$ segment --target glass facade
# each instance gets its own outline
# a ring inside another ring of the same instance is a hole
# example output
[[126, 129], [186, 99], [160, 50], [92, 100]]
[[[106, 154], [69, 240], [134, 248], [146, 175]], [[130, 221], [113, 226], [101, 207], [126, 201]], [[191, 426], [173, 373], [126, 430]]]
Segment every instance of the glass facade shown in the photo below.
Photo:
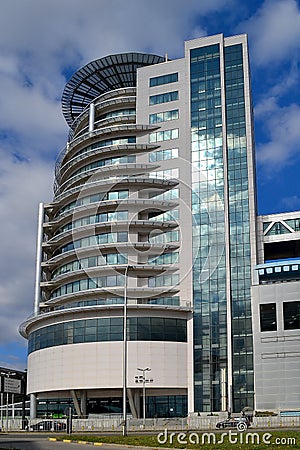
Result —
[[[219, 44], [203, 47], [190, 50], [191, 94], [191, 127], [193, 175], [192, 208], [194, 224], [193, 229], [193, 255], [194, 259], [193, 278], [194, 306], [195, 410], [213, 411], [221, 409], [220, 375], [222, 369], [233, 369], [233, 411], [239, 411], [245, 406], [253, 406], [253, 363], [250, 288], [250, 250], [248, 172], [245, 114], [244, 79], [242, 44], [222, 48]], [[231, 313], [233, 355], [227, 353], [227, 305], [229, 301], [231, 305]], [[222, 121], [222, 98], [226, 100], [223, 106], [226, 122]], [[226, 263], [226, 246], [228, 250], [228, 267]], [[242, 339], [247, 345], [240, 345]], [[226, 81], [222, 92], [223, 79]], [[232, 359], [232, 367], [228, 367]], [[223, 142], [226, 135], [227, 142]], [[227, 222], [229, 229], [225, 229]]]
[[[40, 329], [31, 333], [28, 342], [28, 353], [50, 347], [71, 344], [90, 342], [119, 341], [123, 341], [123, 317], [111, 317], [107, 318], [100, 318], [71, 321], [48, 326]], [[187, 342], [187, 328], [186, 321], [182, 319], [151, 317], [131, 317], [127, 319], [128, 340], [183, 342]]]
[[[181, 395], [146, 396], [146, 417], [154, 417], [158, 418], [165, 417], [186, 417], [188, 412], [187, 401], [187, 396]], [[64, 399], [52, 399], [38, 400], [37, 405], [37, 417], [44, 418], [50, 418], [54, 419], [66, 417], [71, 406], [74, 415], [76, 413], [72, 399], [68, 398]], [[87, 414], [122, 414], [123, 400], [121, 397], [109, 397], [95, 398], [91, 396], [87, 398]], [[127, 412], [130, 412], [129, 402], [127, 402]], [[142, 399], [140, 399], [140, 408], [142, 411]]]
[[251, 302], [251, 275], [250, 242], [249, 197], [247, 147], [244, 83], [243, 50], [242, 44], [225, 47], [225, 85], [226, 107], [227, 147], [228, 171], [229, 221], [230, 243], [230, 268], [231, 290], [232, 327], [233, 349], [233, 404], [235, 412], [246, 406], [253, 407], [254, 384], [253, 365], [253, 346], [251, 345], [241, 352], [235, 346], [235, 341], [240, 338], [252, 337]]
[[226, 276], [224, 248], [225, 244], [224, 215], [224, 168], [222, 142], [221, 81], [220, 66], [220, 53], [219, 44], [191, 50], [191, 99], [192, 157], [193, 166], [192, 185], [193, 240], [193, 256], [194, 260], [193, 275], [194, 317], [194, 355], [195, 411], [207, 411], [220, 410], [220, 369], [227, 366], [226, 325]]

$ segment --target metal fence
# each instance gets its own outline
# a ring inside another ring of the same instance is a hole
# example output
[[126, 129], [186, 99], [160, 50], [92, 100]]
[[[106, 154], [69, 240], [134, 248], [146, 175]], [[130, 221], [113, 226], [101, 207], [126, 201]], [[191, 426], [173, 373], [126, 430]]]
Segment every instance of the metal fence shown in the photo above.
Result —
[[[128, 418], [127, 423], [127, 429], [128, 433], [140, 432], [145, 431], [151, 432], [167, 430], [173, 431], [202, 430], [212, 430], [216, 429], [216, 423], [226, 418], [226, 415], [221, 414], [214, 416], [194, 416], [186, 418], [154, 419], [146, 419], [145, 421], [136, 419]], [[26, 426], [26, 430], [31, 431], [51, 431], [55, 432], [60, 431], [67, 432], [67, 419], [35, 419], [29, 420], [25, 423], [19, 418], [14, 419], [8, 418], [4, 418], [0, 423], [1, 431], [22, 431]], [[123, 428], [124, 423], [120, 417], [110, 418], [95, 418], [85, 419], [72, 419], [72, 431], [77, 433], [86, 432], [115, 432], [121, 433]], [[289, 417], [272, 416], [268, 417], [254, 417], [251, 428], [273, 428], [300, 427], [300, 417], [295, 416]], [[59, 424], [65, 424], [61, 428]]]

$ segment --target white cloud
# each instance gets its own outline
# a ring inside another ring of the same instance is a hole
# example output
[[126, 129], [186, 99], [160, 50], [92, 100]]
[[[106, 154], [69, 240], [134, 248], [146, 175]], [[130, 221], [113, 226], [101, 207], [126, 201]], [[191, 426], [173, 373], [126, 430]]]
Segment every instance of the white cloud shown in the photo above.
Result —
[[294, 104], [284, 107], [278, 106], [274, 98], [269, 98], [257, 107], [257, 115], [263, 123], [269, 136], [269, 142], [257, 146], [257, 161], [270, 171], [281, 170], [286, 164], [290, 164], [300, 158], [300, 150], [299, 146], [300, 136], [300, 105]]
[[293, 195], [288, 197], [284, 197], [281, 199], [281, 203], [283, 210], [293, 211], [298, 210], [300, 209], [300, 197], [297, 195]]
[[35, 263], [37, 222], [38, 202], [50, 199], [53, 169], [52, 165], [41, 161], [37, 161], [29, 163], [24, 161], [20, 162], [15, 161], [1, 152], [2, 170], [0, 178], [0, 221], [1, 225], [0, 244], [1, 251], [0, 266], [0, 300], [1, 304], [0, 327], [0, 344], [14, 340], [18, 337], [18, 325], [32, 312]]
[[[46, 69], [50, 67], [54, 61], [62, 66], [75, 63], [81, 58], [87, 60], [100, 57], [109, 52], [143, 50], [147, 47], [150, 51], [169, 52], [177, 52], [183, 48], [182, 40], [192, 34], [198, 18], [212, 12], [220, 11], [232, 4], [234, 0], [186, 0], [184, 4], [181, 0], [153, 0], [150, 4], [144, 1], [136, 0], [86, 0], [84, 4], [79, 0], [26, 0], [21, 2], [17, 0], [4, 0], [5, 7], [2, 11], [0, 19], [0, 41], [14, 53], [23, 54], [26, 58], [38, 55], [39, 60], [46, 64]], [[30, 70], [38, 77], [44, 67], [33, 66]], [[13, 24], [14, 31], [10, 30]]]
[[262, 66], [275, 65], [280, 61], [287, 60], [293, 57], [296, 51], [300, 49], [300, 9], [296, 0], [266, 0], [256, 14], [249, 19], [239, 24], [238, 29], [248, 33], [250, 38], [252, 50], [252, 57], [253, 61]]

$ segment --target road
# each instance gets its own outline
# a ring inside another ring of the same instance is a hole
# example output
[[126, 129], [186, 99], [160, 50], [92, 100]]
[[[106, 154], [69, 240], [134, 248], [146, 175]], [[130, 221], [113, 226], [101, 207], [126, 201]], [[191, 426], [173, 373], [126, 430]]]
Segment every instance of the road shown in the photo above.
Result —
[[53, 437], [55, 436], [42, 433], [38, 434], [32, 433], [28, 434], [14, 433], [4, 434], [0, 433], [0, 449], [32, 450], [90, 450], [98, 448], [101, 448], [101, 450], [122, 450], [123, 448], [128, 450], [127, 446], [122, 447], [110, 445], [108, 446], [104, 444], [101, 447], [97, 446], [82, 444], [78, 444], [62, 442], [53, 442], [48, 440], [49, 437]]

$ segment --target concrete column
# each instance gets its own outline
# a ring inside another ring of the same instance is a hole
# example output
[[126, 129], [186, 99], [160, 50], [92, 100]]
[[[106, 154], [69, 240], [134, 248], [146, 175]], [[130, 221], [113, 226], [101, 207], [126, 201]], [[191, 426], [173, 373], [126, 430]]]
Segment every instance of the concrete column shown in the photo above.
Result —
[[76, 394], [75, 390], [70, 390], [71, 395], [74, 403], [75, 411], [76, 409], [76, 413], [80, 419], [81, 417], [82, 419], [82, 414], [80, 406], [77, 398], [77, 394]]
[[140, 397], [140, 389], [135, 389], [134, 392], [134, 401], [137, 414], [137, 417], [140, 418], [141, 418]]
[[137, 418], [137, 414], [135, 406], [134, 399], [132, 393], [132, 389], [128, 388], [130, 389], [127, 389], [127, 394], [131, 411], [133, 418]]
[[81, 393], [81, 398], [80, 396], [81, 404], [81, 412], [84, 418], [85, 417], [87, 416], [87, 394], [86, 390], [82, 390]]
[[37, 416], [37, 401], [36, 394], [30, 394], [30, 419], [35, 419]]

